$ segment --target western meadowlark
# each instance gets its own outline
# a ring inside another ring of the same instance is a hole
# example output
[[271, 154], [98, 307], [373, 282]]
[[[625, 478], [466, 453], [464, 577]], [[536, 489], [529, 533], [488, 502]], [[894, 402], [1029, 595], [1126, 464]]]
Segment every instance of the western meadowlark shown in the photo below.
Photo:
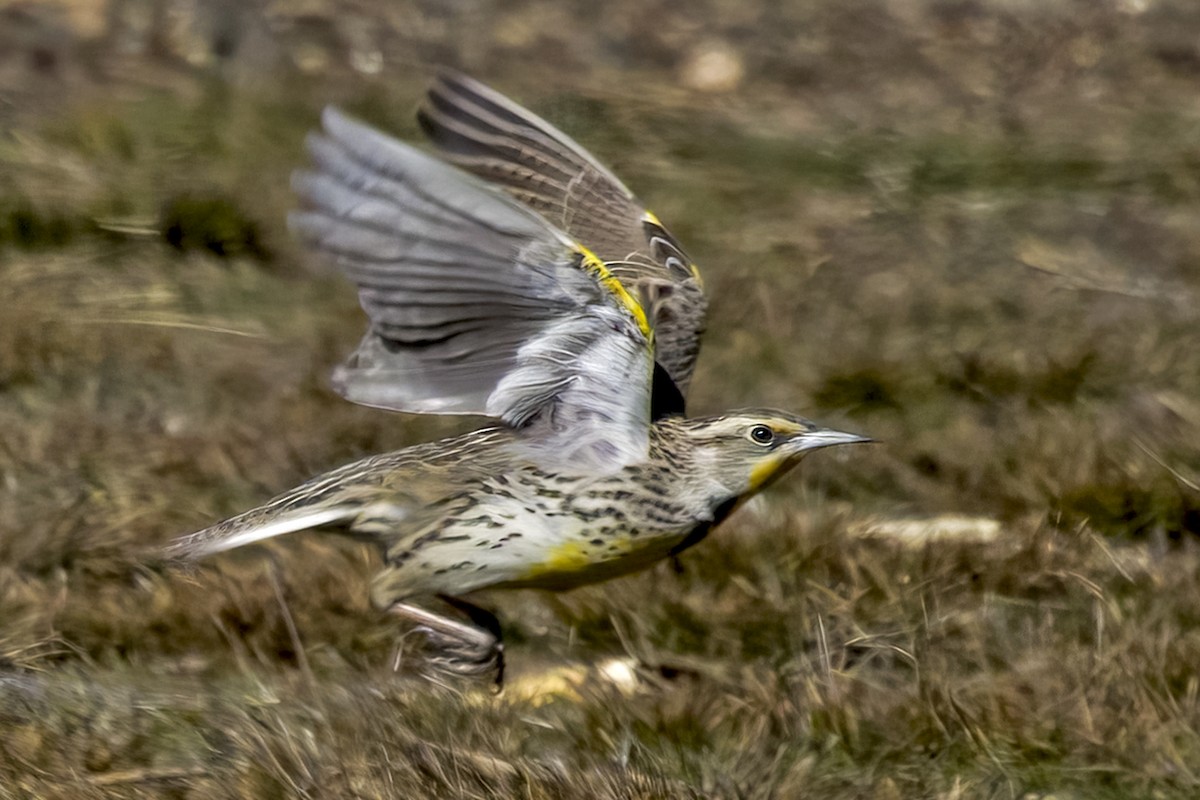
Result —
[[[813, 448], [867, 441], [784, 412], [754, 409], [690, 419], [681, 415], [706, 310], [699, 274], [676, 240], [621, 182], [566, 135], [495, 92], [463, 76], [445, 73], [436, 81], [419, 116], [422, 125], [448, 158], [492, 185], [327, 108], [322, 133], [307, 140], [316, 169], [297, 173], [293, 183], [306, 208], [288, 217], [298, 237], [329, 255], [355, 284], [371, 325], [357, 350], [334, 374], [334, 387], [350, 401], [399, 411], [490, 415], [497, 426], [357, 461], [311, 480], [259, 507], [175, 542], [169, 555], [187, 560], [301, 530], [320, 529], [354, 534], [379, 544], [384, 565], [370, 589], [373, 603], [416, 623], [440, 650], [443, 666], [462, 674], [503, 671], [502, 637], [495, 617], [461, 598], [484, 588], [529, 587], [564, 590], [641, 569], [695, 544], [745, 500], [785, 473]], [[410, 603], [422, 597], [441, 599], [465, 616], [463, 620]]]

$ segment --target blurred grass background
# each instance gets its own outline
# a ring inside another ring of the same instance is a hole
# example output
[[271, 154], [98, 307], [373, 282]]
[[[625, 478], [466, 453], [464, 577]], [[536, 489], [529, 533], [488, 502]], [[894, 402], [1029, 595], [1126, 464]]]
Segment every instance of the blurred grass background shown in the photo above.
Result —
[[[67, 0], [0, 3], [0, 633], [0, 797], [454, 797], [1191, 798], [1200, 792], [1200, 311], [1200, 10], [1186, 0], [926, 0], [630, 2]], [[407, 138], [417, 138], [412, 115], [433, 66], [460, 67], [549, 118], [611, 165], [670, 226], [701, 266], [714, 303], [690, 407], [698, 414], [740, 405], [777, 405], [881, 439], [881, 446], [820, 454], [683, 558], [683, 564], [557, 597], [515, 592], [485, 597], [505, 620], [514, 679], [499, 699], [468, 685], [438, 687], [393, 666], [398, 629], [365, 602], [373, 555], [360, 546], [309, 536], [221, 559], [195, 575], [162, 574], [145, 566], [152, 549], [345, 461], [471, 427], [477, 421], [397, 416], [349, 405], [328, 391], [326, 374], [356, 343], [363, 323], [351, 288], [287, 239], [288, 180], [321, 107], [331, 102]], [[611, 681], [600, 665], [634, 665], [636, 681]]]

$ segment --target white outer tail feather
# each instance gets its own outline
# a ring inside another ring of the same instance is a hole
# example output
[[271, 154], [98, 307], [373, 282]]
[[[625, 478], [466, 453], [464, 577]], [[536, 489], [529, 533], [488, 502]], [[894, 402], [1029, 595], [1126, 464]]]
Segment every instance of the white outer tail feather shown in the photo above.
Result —
[[191, 560], [252, 544], [282, 535], [320, 527], [335, 522], [350, 519], [360, 511], [345, 506], [313, 510], [293, 516], [286, 516], [261, 525], [239, 530], [223, 535], [209, 536], [210, 528], [182, 538], [168, 548], [167, 553], [169, 558]]

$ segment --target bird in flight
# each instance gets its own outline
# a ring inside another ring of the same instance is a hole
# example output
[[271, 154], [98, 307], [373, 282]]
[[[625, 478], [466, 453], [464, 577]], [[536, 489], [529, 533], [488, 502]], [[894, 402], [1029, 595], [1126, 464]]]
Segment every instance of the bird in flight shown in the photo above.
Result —
[[707, 307], [699, 271], [675, 238], [620, 180], [563, 132], [498, 93], [463, 75], [447, 72], [436, 78], [418, 115], [442, 161], [329, 108], [307, 143], [314, 167], [292, 178], [303, 207], [288, 217], [294, 235], [335, 263], [356, 286], [370, 325], [358, 348], [333, 374], [334, 389], [351, 402], [402, 412], [485, 415], [495, 424], [467, 434], [369, 457], [320, 475], [256, 508], [174, 542], [167, 554], [187, 561], [305, 529], [345, 533], [378, 544], [384, 564], [371, 585], [371, 602], [417, 625], [433, 645], [432, 663], [457, 674], [503, 676], [502, 631], [494, 615], [464, 598], [477, 590], [499, 588], [566, 590], [643, 569], [693, 546], [734, 510], [817, 448], [870, 441], [780, 410], [748, 409], [691, 419], [683, 414]]

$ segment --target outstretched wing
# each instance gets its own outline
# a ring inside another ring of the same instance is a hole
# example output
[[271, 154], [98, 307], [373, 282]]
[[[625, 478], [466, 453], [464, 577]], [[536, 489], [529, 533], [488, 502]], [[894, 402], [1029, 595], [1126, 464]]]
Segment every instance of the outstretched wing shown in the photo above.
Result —
[[347, 399], [367, 405], [412, 412], [487, 414], [518, 430], [521, 450], [540, 463], [608, 471], [645, 458], [648, 448], [653, 357], [651, 330], [642, 307], [594, 254], [536, 214], [470, 176], [331, 109], [323, 114], [323, 134], [309, 136], [308, 147], [317, 169], [296, 174], [292, 183], [308, 209], [289, 215], [290, 228], [303, 240], [330, 255], [356, 286], [371, 325], [355, 354], [334, 373], [335, 388]]
[[421, 126], [451, 162], [499, 186], [597, 254], [617, 278], [642, 300], [656, 333], [656, 357], [683, 395], [687, 391], [698, 350], [707, 306], [698, 270], [660, 221], [619, 180], [570, 137], [493, 90], [465, 76], [447, 71], [436, 79], [418, 116]]

